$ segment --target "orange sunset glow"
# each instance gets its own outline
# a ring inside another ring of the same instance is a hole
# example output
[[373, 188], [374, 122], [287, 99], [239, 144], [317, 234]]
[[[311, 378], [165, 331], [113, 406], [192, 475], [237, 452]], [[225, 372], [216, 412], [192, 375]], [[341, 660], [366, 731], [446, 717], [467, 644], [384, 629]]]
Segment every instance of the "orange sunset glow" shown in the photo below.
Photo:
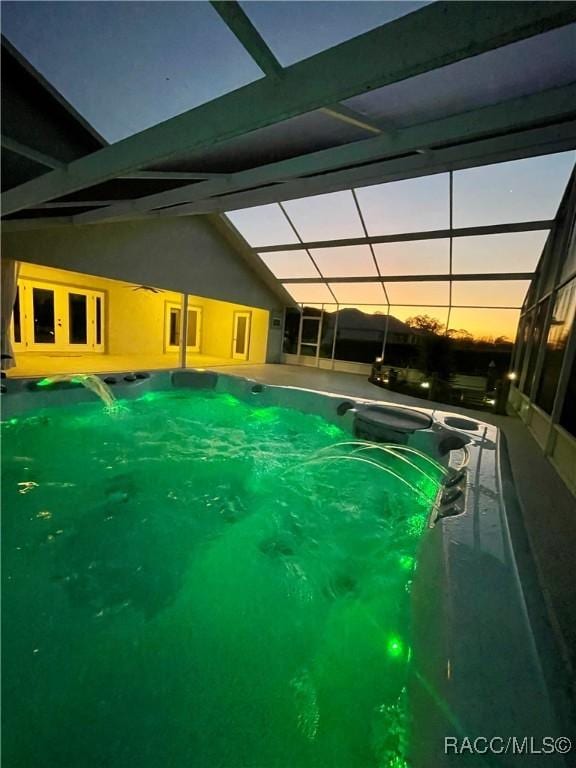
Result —
[[449, 177], [447, 173], [347, 190], [229, 212], [228, 218], [298, 305], [324, 305], [327, 312], [339, 306], [356, 307], [365, 313], [388, 313], [402, 321], [422, 313], [438, 319], [448, 331], [466, 331], [475, 338], [515, 337], [520, 310], [548, 237], [548, 228], [523, 231], [474, 232], [474, 228], [492, 226], [502, 229], [518, 223], [553, 219], [574, 162], [576, 152], [567, 152], [453, 172], [453, 206], [450, 212]]

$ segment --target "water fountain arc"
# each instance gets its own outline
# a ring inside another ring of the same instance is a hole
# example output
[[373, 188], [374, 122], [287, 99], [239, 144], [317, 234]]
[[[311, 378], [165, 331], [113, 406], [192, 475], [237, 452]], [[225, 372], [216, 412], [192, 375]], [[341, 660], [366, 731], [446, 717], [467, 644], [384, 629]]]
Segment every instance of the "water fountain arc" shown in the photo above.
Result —
[[96, 394], [104, 404], [108, 412], [113, 413], [118, 411], [118, 402], [107, 384], [95, 374], [79, 373], [72, 373], [70, 374], [59, 374], [48, 377], [39, 382], [37, 386], [49, 386], [61, 382], [69, 382], [79, 384]]

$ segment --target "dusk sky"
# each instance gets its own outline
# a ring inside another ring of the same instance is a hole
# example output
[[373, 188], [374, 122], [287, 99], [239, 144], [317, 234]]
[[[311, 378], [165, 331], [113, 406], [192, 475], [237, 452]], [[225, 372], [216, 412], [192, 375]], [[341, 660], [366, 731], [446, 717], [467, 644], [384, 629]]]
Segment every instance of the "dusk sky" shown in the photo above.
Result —
[[[109, 143], [117, 141], [262, 77], [262, 72], [208, 2], [99, 2], [30, 2], [7, 0], [2, 3], [2, 32], [9, 40]], [[422, 7], [426, 2], [246, 2], [243, 7], [283, 65], [288, 65]]]
[[[450, 267], [450, 240], [446, 238], [373, 245], [375, 261], [367, 245], [333, 247], [310, 250], [310, 258], [304, 249], [264, 253], [260, 256], [278, 279], [325, 277], [325, 284], [290, 283], [285, 286], [298, 303], [339, 303], [362, 306], [365, 311], [386, 311], [386, 295], [392, 307], [390, 312], [400, 319], [419, 313], [430, 314], [446, 322], [449, 299], [449, 281], [385, 282], [385, 292], [377, 277], [448, 274]], [[575, 152], [565, 152], [454, 172], [454, 223], [461, 227], [553, 219], [576, 159]], [[437, 175], [365, 187], [355, 191], [369, 235], [376, 236], [449, 228], [449, 174]], [[527, 280], [453, 282], [450, 328], [465, 328], [477, 336], [514, 336], [518, 316], [528, 285]], [[534, 272], [549, 231], [539, 231], [453, 238], [452, 274]], [[284, 208], [303, 242], [363, 237], [362, 224], [350, 190], [284, 202]], [[233, 223], [252, 247], [297, 244], [299, 240], [280, 207], [275, 204], [227, 213]], [[375, 277], [374, 281], [363, 283], [330, 283], [330, 277]], [[463, 307], [490, 307], [496, 309], [469, 309]]]
[[[2, 33], [107, 141], [115, 142], [264, 76], [208, 2], [12, 2], [2, 2]], [[377, 276], [443, 274], [449, 272], [449, 240], [374, 245], [374, 258], [368, 246], [312, 250], [311, 257], [303, 250], [261, 255], [277, 278], [336, 277], [375, 277], [374, 282], [331, 284], [287, 286], [296, 300], [304, 302], [334, 302], [333, 293], [341, 303], [376, 306], [389, 299], [391, 304], [448, 305], [449, 283], [387, 283], [385, 292]], [[569, 152], [455, 172], [453, 224], [460, 227], [553, 218], [574, 164], [576, 153]], [[284, 67], [425, 6], [424, 2], [255, 2], [241, 4]], [[357, 197], [368, 234], [375, 236], [449, 228], [448, 174], [358, 188]], [[547, 232], [534, 232], [453, 239], [453, 273], [529, 272], [535, 269]], [[285, 202], [285, 209], [302, 241], [341, 239], [364, 236], [364, 230], [350, 190]], [[297, 244], [299, 240], [277, 204], [229, 213], [232, 222], [252, 247]], [[527, 283], [453, 283], [452, 303], [520, 307]], [[517, 311], [453, 310], [450, 322], [478, 334], [513, 335]], [[405, 315], [404, 308], [395, 308], [395, 316]]]

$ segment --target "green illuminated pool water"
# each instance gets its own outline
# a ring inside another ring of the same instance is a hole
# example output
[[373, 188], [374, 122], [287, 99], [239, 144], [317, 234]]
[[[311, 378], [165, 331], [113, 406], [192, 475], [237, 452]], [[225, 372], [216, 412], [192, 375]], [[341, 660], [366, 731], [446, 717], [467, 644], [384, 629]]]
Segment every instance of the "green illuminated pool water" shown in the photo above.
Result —
[[339, 455], [353, 456], [354, 446], [329, 447], [352, 438], [319, 417], [287, 409], [246, 404], [228, 395], [175, 390], [124, 403], [119, 415], [106, 414], [99, 403], [53, 408], [3, 425], [3, 539], [4, 765], [24, 768], [390, 768], [404, 767], [407, 723], [405, 687], [410, 654], [409, 593], [418, 542], [438, 486], [439, 475], [426, 460], [409, 457], [427, 473], [380, 451], [360, 453], [401, 475], [414, 489], [371, 463], [328, 458]]

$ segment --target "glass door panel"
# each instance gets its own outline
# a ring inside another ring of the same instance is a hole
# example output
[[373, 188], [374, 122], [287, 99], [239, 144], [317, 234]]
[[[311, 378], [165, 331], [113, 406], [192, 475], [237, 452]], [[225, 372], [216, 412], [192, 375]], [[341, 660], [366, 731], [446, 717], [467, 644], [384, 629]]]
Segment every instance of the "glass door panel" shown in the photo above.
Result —
[[167, 352], [177, 352], [180, 347], [180, 330], [182, 311], [177, 304], [166, 304], [165, 336], [164, 343]]
[[104, 336], [103, 329], [103, 313], [104, 297], [100, 295], [95, 295], [94, 300], [94, 346], [97, 352], [103, 350], [103, 340]]
[[[297, 354], [308, 357], [319, 357], [320, 343], [322, 334], [323, 310], [318, 310], [318, 315], [302, 315]], [[309, 312], [314, 311], [310, 308], [304, 308], [304, 312]]]
[[33, 287], [32, 292], [32, 302], [33, 344], [55, 344], [56, 340], [55, 296], [54, 291], [49, 289]]
[[[165, 352], [175, 352], [179, 350], [181, 341], [182, 327], [182, 311], [181, 306], [175, 303], [168, 302], [166, 305], [165, 320]], [[202, 308], [198, 307], [188, 307], [187, 342], [187, 350], [191, 352], [199, 352], [201, 343]]]
[[88, 314], [87, 309], [88, 297], [86, 294], [72, 293], [68, 293], [68, 340], [71, 345], [86, 345], [88, 342]]
[[201, 308], [195, 307], [188, 307], [188, 314], [187, 339], [187, 347], [189, 351], [196, 352], [200, 352], [201, 324]]
[[250, 328], [251, 312], [234, 312], [234, 326], [232, 352], [233, 359], [247, 360], [248, 358], [250, 335]]
[[20, 318], [22, 344], [24, 343], [26, 351], [58, 351], [62, 349], [63, 341], [62, 311], [62, 295], [58, 293], [56, 288], [40, 283], [21, 281], [19, 286], [21, 295], [20, 310], [25, 316]]
[[11, 329], [11, 335], [12, 345], [18, 350], [24, 347], [25, 336], [23, 324], [24, 314], [21, 308], [21, 304], [23, 301], [23, 292], [18, 284], [13, 310]]
[[103, 337], [104, 294], [93, 291], [62, 286], [57, 289], [57, 295], [62, 292], [62, 298], [60, 303], [61, 311], [57, 313], [57, 328], [62, 322], [63, 336], [60, 349], [70, 351], [102, 352], [104, 348]]

